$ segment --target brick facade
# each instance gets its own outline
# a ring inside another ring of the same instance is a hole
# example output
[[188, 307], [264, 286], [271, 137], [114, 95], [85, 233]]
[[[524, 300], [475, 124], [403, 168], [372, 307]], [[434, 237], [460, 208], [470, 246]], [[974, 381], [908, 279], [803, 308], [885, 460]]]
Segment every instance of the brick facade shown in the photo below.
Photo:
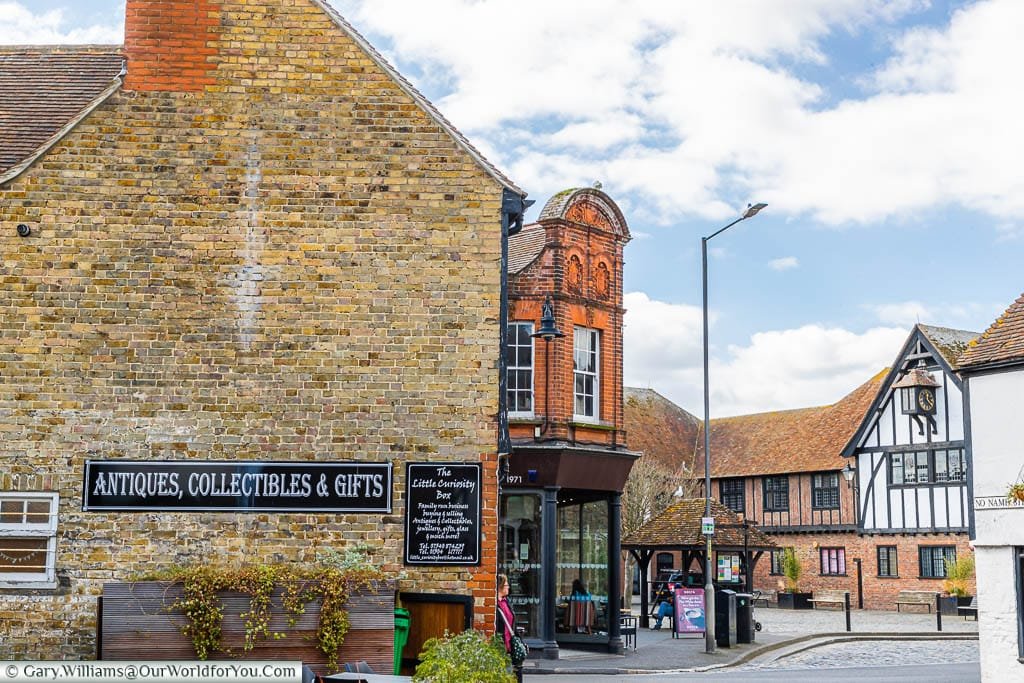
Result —
[[[955, 546], [957, 557], [973, 555], [967, 534], [940, 533], [913, 535], [896, 534], [874, 535], [859, 535], [855, 533], [818, 533], [813, 535], [797, 534], [772, 534], [772, 539], [781, 547], [793, 547], [804, 571], [800, 583], [800, 590], [804, 592], [823, 590], [849, 590], [852, 607], [858, 606], [858, 591], [855, 558], [860, 558], [862, 575], [865, 609], [896, 610], [895, 599], [900, 590], [943, 591], [943, 579], [921, 578], [918, 549], [922, 546]], [[785, 587], [784, 576], [770, 574], [771, 561], [767, 554], [758, 563], [754, 579], [755, 589], [766, 591], [782, 591]], [[845, 552], [846, 576], [821, 575], [820, 548], [843, 548]], [[898, 577], [885, 577], [878, 574], [878, 546], [896, 546]], [[975, 595], [975, 582], [971, 578], [969, 593]]]
[[[250, 560], [310, 562], [320, 549], [364, 542], [374, 547], [374, 559], [389, 574], [402, 571], [405, 460], [484, 463], [482, 561], [479, 567], [408, 568], [400, 590], [474, 594], [476, 627], [489, 627], [494, 604], [497, 408], [502, 182], [315, 0], [152, 2], [128, 1], [128, 76], [125, 84], [30, 168], [0, 187], [0, 375], [0, 491], [51, 491], [60, 493], [56, 564], [59, 587], [49, 591], [0, 590], [1, 658], [90, 658], [96, 654], [96, 598], [104, 581], [123, 580], [171, 563]], [[393, 513], [382, 515], [183, 513], [97, 513], [81, 511], [83, 462], [87, 459], [162, 459], [393, 462]], [[167, 64], [182, 55], [201, 55], [202, 65]], [[13, 228], [21, 222], [32, 226], [33, 236], [19, 239]]]
[[[551, 295], [557, 327], [566, 337], [549, 343], [538, 339], [535, 345], [535, 414], [549, 419], [545, 439], [592, 443], [613, 447], [625, 447], [622, 377], [623, 249], [629, 238], [625, 223], [614, 204], [602, 192], [584, 189], [566, 191], [549, 200], [548, 206], [558, 205], [562, 196], [572, 196], [575, 203], [562, 214], [541, 217], [531, 229], [543, 231], [545, 247], [536, 262], [509, 279], [510, 321], [539, 321], [544, 300]], [[599, 383], [600, 402], [597, 421], [574, 420], [573, 330], [577, 326], [597, 330], [600, 335]], [[531, 439], [534, 435], [533, 423], [514, 423], [511, 428], [512, 439]]]

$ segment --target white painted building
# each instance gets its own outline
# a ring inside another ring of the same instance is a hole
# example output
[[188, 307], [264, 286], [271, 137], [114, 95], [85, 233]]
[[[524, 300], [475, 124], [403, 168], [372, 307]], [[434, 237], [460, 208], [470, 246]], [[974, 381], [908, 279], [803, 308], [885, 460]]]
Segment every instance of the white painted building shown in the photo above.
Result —
[[982, 677], [983, 681], [1024, 680], [1024, 504], [1007, 499], [1009, 487], [1024, 478], [1024, 427], [1020, 413], [1024, 389], [1024, 298], [1022, 294], [960, 358], [960, 371], [965, 380], [965, 404], [967, 416], [967, 438], [972, 471], [973, 526], [975, 551]]

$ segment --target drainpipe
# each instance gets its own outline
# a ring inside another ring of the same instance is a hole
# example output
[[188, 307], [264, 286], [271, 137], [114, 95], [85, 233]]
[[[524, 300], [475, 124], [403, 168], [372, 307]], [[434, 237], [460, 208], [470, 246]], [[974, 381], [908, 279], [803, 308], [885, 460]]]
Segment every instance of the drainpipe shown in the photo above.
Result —
[[508, 459], [511, 452], [507, 404], [507, 376], [506, 360], [508, 313], [508, 239], [519, 232], [523, 226], [524, 213], [534, 202], [505, 188], [503, 192], [501, 214], [501, 243], [499, 325], [498, 436], [497, 450], [499, 458], [505, 457], [503, 468], [499, 473], [499, 483], [503, 482], [507, 473]]

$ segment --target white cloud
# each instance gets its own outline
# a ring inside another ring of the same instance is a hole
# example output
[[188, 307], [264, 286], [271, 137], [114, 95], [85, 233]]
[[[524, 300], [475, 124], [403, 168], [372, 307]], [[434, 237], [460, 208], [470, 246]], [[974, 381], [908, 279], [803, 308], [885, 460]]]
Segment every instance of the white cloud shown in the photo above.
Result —
[[123, 40], [123, 23], [101, 24], [75, 28], [69, 28], [63, 12], [59, 9], [38, 13], [33, 12], [23, 4], [16, 2], [0, 2], [0, 44], [8, 45], [49, 44], [121, 44]]
[[771, 260], [768, 264], [769, 268], [778, 271], [782, 271], [794, 269], [799, 267], [799, 262], [797, 257], [791, 256], [783, 257]]
[[[809, 215], [830, 225], [915, 215], [925, 208], [956, 204], [1007, 220], [1024, 216], [1024, 177], [1017, 172], [1018, 150], [1024, 148], [1024, 129], [1017, 121], [1024, 99], [1013, 67], [1024, 60], [1024, 46], [1014, 29], [1024, 23], [1024, 4], [1015, 0], [981, 0], [955, 11], [947, 26], [900, 29], [894, 24], [928, 3], [923, 0], [791, 0], [773, 3], [726, 2], [655, 3], [606, 0], [520, 1], [513, 12], [500, 0], [438, 0], [403, 4], [336, 0], [337, 6], [363, 30], [392, 39], [390, 54], [426, 90], [435, 92], [438, 106], [503, 168], [534, 196], [547, 196], [570, 184], [600, 177], [614, 196], [634, 195], [646, 218], [677, 223], [681, 217], [721, 218], [731, 213], [738, 200], [754, 195], [780, 212]], [[874, 71], [831, 75], [870, 89], [842, 99], [805, 75], [830, 66], [823, 42], [838, 31], [892, 37], [892, 56]]]
[[932, 324], [933, 314], [931, 310], [922, 303], [917, 301], [907, 301], [866, 306], [870, 310], [874, 312], [880, 322], [887, 324], [901, 325], [911, 327], [918, 323]]
[[[763, 332], [753, 335], [747, 346], [730, 346], [726, 351], [712, 346], [709, 372], [712, 416], [716, 417], [832, 404], [892, 363], [909, 334], [909, 327], [877, 327], [860, 333], [817, 325], [807, 325], [796, 329]], [[652, 300], [642, 292], [626, 294], [625, 305], [627, 309], [624, 345], [624, 372], [626, 386], [652, 387], [695, 415], [703, 414], [703, 389], [701, 311], [699, 307], [673, 304]]]

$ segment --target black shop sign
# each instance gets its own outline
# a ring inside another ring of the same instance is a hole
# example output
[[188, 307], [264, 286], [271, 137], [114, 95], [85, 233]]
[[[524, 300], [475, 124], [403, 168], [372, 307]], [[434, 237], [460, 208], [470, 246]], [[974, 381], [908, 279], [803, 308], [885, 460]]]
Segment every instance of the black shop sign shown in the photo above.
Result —
[[405, 563], [409, 565], [480, 565], [481, 464], [449, 464], [408, 463], [406, 475]]
[[391, 512], [392, 468], [390, 463], [312, 463], [244, 461], [90, 461], [85, 462], [82, 510], [87, 511], [320, 512]]

